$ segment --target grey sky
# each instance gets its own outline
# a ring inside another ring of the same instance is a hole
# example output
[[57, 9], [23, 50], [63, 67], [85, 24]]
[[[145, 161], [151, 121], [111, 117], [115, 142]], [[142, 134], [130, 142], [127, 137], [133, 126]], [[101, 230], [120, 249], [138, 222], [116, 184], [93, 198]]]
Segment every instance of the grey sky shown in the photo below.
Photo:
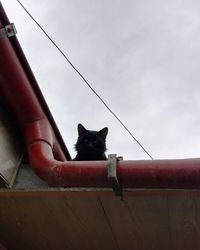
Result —
[[[66, 0], [48, 1], [20, 0], [52, 37], [91, 84], [155, 159], [162, 158], [177, 158], [198, 157], [200, 149], [200, 83], [200, 46], [200, 1], [160, 0], [114, 0]], [[145, 154], [110, 113], [105, 108], [74, 71], [65, 61], [26, 14], [15, 0], [2, 0], [3, 5], [6, 10], [10, 20], [16, 24], [18, 32], [18, 37], [62, 134], [70, 153], [74, 156], [73, 146], [77, 137], [76, 127], [79, 122], [89, 129], [96, 130], [109, 126], [109, 131], [107, 143], [109, 153], [115, 153], [123, 155], [125, 159], [149, 159]]]

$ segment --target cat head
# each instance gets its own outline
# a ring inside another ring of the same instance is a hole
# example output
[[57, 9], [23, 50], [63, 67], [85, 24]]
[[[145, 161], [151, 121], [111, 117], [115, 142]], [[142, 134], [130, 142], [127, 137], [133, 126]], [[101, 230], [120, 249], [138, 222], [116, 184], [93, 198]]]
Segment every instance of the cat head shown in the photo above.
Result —
[[78, 124], [78, 134], [79, 136], [83, 136], [89, 134], [97, 134], [103, 138], [105, 140], [108, 133], [108, 128], [106, 127], [100, 130], [101, 131], [96, 131], [86, 130], [84, 126], [82, 124]]
[[98, 131], [94, 131], [88, 130], [81, 124], [78, 124], [78, 139], [76, 144], [75, 147], [78, 153], [87, 154], [101, 154], [105, 152], [106, 150], [106, 137], [108, 133], [108, 128], [106, 127]]

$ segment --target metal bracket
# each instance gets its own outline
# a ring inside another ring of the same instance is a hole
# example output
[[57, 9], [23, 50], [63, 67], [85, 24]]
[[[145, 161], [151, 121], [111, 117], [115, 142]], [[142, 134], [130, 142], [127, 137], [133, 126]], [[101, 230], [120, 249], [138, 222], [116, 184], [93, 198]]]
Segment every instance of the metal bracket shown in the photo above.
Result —
[[109, 154], [108, 157], [108, 179], [116, 196], [121, 196], [121, 200], [123, 200], [123, 192], [122, 188], [119, 183], [117, 177], [117, 163], [118, 159], [116, 154]]
[[12, 24], [7, 25], [3, 28], [0, 29], [0, 38], [7, 36], [5, 37], [11, 37], [17, 34], [17, 31], [15, 26], [14, 23], [10, 23]]

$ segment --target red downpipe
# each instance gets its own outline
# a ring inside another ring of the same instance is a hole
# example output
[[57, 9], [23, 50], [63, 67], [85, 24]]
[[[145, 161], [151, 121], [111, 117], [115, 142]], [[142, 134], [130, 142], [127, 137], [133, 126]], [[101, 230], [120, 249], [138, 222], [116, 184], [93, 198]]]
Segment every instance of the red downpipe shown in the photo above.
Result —
[[[3, 96], [16, 118], [16, 124], [20, 127], [24, 137], [29, 155], [30, 163], [36, 174], [51, 186], [69, 187], [109, 187], [110, 185], [107, 179], [107, 161], [80, 162], [70, 161], [66, 161], [66, 157], [63, 151], [63, 145], [56, 135], [52, 122], [47, 114], [47, 109], [41, 104], [41, 100], [33, 85], [30, 75], [31, 70], [26, 70], [30, 66], [25, 62], [20, 60], [22, 51], [13, 45], [12, 39], [5, 37], [0, 38], [0, 95]], [[119, 161], [117, 167], [117, 174], [119, 182], [124, 188], [200, 188], [200, 159], [189, 159], [185, 160], [166, 160], [126, 161]], [[0, 3], [0, 28], [4, 26], [3, 19], [5, 13]]]
[[[153, 160], [141, 161], [119, 161], [117, 167], [117, 174], [119, 182], [123, 188], [200, 188], [200, 159], [190, 159], [188, 160], [159, 160], [151, 161]], [[107, 161], [81, 162], [75, 162], [71, 161], [67, 162], [59, 162], [54, 159], [51, 148], [46, 142], [37, 142], [29, 146], [29, 150], [32, 164], [37, 175], [48, 182], [49, 186], [92, 187], [109, 187], [110, 185], [107, 179]]]
[[[58, 147], [62, 148], [61, 152], [62, 156], [64, 153], [64, 158], [70, 160], [71, 158], [68, 149], [67, 149], [59, 130], [56, 124], [47, 104], [38, 85], [34, 75], [26, 58], [19, 42], [16, 36], [12, 36], [14, 37], [10, 37], [10, 40], [11, 44], [15, 51], [24, 71], [25, 71], [26, 75], [28, 78], [40, 104], [45, 111], [45, 114], [50, 123], [59, 142], [59, 143]], [[10, 24], [10, 22], [5, 12], [1, 3], [0, 1], [0, 19], [3, 26]]]

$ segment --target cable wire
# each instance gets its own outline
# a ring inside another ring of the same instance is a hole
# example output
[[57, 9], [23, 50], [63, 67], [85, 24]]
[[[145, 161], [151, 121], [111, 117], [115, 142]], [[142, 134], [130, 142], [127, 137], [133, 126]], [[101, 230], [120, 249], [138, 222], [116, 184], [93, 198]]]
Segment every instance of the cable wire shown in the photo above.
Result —
[[91, 85], [82, 74], [72, 63], [68, 58], [66, 55], [60, 48], [53, 40], [44, 29], [38, 22], [31, 14], [21, 2], [22, 1], [16, 0], [21, 6], [28, 15], [36, 24], [50, 41], [57, 49], [65, 59], [70, 65], [77, 73], [85, 83], [90, 89], [98, 98], [112, 115], [113, 115], [124, 128], [132, 138], [142, 149], [152, 160], [154, 160], [152, 156], [150, 154], [144, 147], [136, 138], [132, 133], [121, 120], [111, 109], [102, 98], [94, 89]]

